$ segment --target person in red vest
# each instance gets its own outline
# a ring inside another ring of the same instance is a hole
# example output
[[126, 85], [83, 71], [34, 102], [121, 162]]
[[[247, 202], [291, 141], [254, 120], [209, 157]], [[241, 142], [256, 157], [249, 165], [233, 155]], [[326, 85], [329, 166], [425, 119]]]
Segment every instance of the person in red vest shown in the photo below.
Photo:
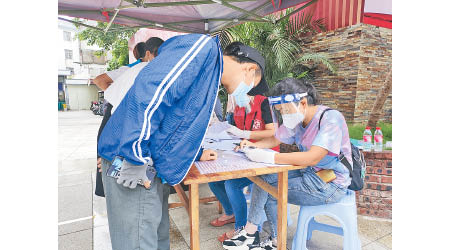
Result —
[[[238, 42], [233, 42], [224, 49], [224, 56], [229, 56], [240, 63], [249, 63], [256, 67], [249, 69], [249, 77], [244, 77], [236, 88], [229, 97], [229, 101], [231, 113], [227, 115], [228, 121], [232, 126], [227, 132], [242, 139], [247, 139], [251, 141], [256, 141], [274, 136], [275, 132], [268, 99], [262, 94], [268, 90], [268, 86], [264, 78], [265, 60], [257, 50]], [[226, 213], [210, 222], [212, 226], [219, 227], [231, 223], [235, 223], [235, 230], [223, 234], [217, 239], [221, 242], [232, 237], [236, 231], [245, 226], [247, 219], [247, 205], [243, 189], [252, 183], [249, 179], [243, 178], [209, 183], [210, 188], [222, 205]], [[260, 82], [254, 83], [256, 75], [262, 75]], [[279, 152], [279, 147], [273, 149]]]

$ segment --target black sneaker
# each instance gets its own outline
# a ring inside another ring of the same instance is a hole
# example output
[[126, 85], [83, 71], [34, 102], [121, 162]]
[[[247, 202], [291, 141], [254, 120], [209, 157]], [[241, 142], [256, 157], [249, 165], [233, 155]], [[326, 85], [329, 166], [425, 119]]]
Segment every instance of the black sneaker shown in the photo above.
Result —
[[249, 245], [255, 244], [259, 244], [259, 232], [257, 231], [253, 234], [249, 234], [244, 230], [246, 229], [243, 229], [236, 231], [234, 236], [230, 239], [224, 241], [223, 243], [223, 247], [224, 249], [243, 250], [248, 250], [249, 248], [248, 244]]
[[265, 241], [258, 244], [249, 245], [249, 250], [275, 250], [277, 249], [276, 245], [274, 245], [271, 237]]

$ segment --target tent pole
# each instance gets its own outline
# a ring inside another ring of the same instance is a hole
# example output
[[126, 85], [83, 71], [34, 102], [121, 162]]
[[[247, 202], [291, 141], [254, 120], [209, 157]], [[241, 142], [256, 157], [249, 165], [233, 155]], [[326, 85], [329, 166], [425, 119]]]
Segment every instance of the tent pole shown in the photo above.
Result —
[[[256, 12], [264, 8], [268, 5], [272, 3], [271, 0], [267, 0], [266, 2], [252, 10], [250, 11], [252, 12]], [[235, 24], [234, 20], [233, 22], [232, 20], [231, 22], [224, 24], [217, 28], [214, 32], [224, 29], [230, 26]], [[238, 18], [236, 19], [241, 20], [242, 20], [248, 16], [249, 15], [245, 14]]]
[[207, 18], [205, 21], [204, 19], [205, 33], [209, 33], [209, 22]]
[[258, 19], [258, 20], [262, 20], [267, 21], [267, 19], [256, 14], [252, 11], [248, 11], [244, 9], [240, 8], [229, 3], [225, 0], [212, 0], [212, 1], [222, 5], [224, 6], [240, 12], [254, 17]]
[[75, 24], [86, 27], [98, 30], [103, 31], [103, 29], [93, 26], [89, 25], [79, 22], [67, 19], [60, 17], [58, 17], [58, 19], [69, 22]]
[[[237, 18], [232, 19], [228, 18], [210, 18], [207, 20], [212, 21], [221, 21], [240, 22], [271, 22], [267, 20], [243, 19]], [[182, 24], [186, 24], [204, 22], [205, 20], [203, 19], [199, 19], [195, 20], [191, 20], [185, 21], [175, 22], [163, 23], [166, 24], [175, 25]]]
[[194, 32], [177, 28], [170, 28], [166, 26], [158, 26], [150, 24], [148, 25], [136, 26], [130, 27], [132, 26], [128, 26], [121, 28], [111, 29], [110, 32], [121, 31], [134, 29], [138, 28], [151, 28], [167, 30], [175, 32], [190, 33], [197, 33], [199, 32]]
[[115, 11], [117, 9], [123, 10], [123, 9], [138, 8], [134, 5], [127, 5], [125, 6], [121, 6], [117, 8], [107, 8], [102, 10], [107, 11], [109, 12], [110, 11]]
[[[117, 16], [121, 18], [123, 18], [131, 20], [145, 22], [153, 26], [155, 26], [160, 28], [167, 27], [173, 30], [174, 31], [182, 32], [185, 33], [186, 31], [187, 30], [182, 30], [173, 26], [169, 24], [156, 23], [156, 22], [151, 21], [143, 19], [127, 16], [119, 14]], [[193, 32], [191, 31], [187, 31], [191, 33]]]
[[109, 29], [117, 15], [120, 10], [119, 8], [120, 8], [123, 2], [123, 0], [121, 0], [121, 2], [119, 4], [118, 8], [115, 9], [115, 12], [113, 17], [112, 17], [104, 31], [105, 34]]
[[102, 11], [98, 10], [58, 10], [58, 14], [71, 14], [86, 13], [97, 14]]
[[[214, 4], [216, 3], [212, 0], [196, 0], [194, 1], [188, 1], [168, 2], [148, 3], [143, 3], [144, 8], [153, 7], [158, 7], [177, 6], [195, 5]], [[228, 2], [249, 2], [254, 1], [256, 0], [228, 0]], [[134, 1], [132, 0], [124, 0], [127, 2], [131, 3], [136, 7], [138, 6], [134, 5]]]

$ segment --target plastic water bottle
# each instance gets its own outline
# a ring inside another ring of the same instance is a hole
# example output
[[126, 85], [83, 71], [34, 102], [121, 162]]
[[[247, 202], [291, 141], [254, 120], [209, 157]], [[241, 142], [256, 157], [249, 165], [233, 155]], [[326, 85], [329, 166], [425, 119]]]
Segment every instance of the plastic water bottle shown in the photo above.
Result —
[[376, 127], [376, 131], [374, 133], [374, 151], [379, 152], [381, 152], [383, 148], [383, 135], [380, 127]]
[[363, 133], [363, 151], [371, 151], [372, 147], [372, 134], [369, 126], [367, 126]]

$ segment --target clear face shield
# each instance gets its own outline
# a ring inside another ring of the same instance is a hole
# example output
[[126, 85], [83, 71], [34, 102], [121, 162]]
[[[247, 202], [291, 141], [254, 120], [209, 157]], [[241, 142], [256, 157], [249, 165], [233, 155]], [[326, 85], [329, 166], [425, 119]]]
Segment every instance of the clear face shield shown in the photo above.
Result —
[[296, 93], [294, 94], [289, 94], [278, 96], [273, 96], [268, 98], [271, 112], [275, 129], [277, 135], [288, 136], [288, 137], [292, 136], [295, 128], [304, 120], [305, 112], [300, 106], [300, 102], [303, 97], [307, 96], [307, 93]]

